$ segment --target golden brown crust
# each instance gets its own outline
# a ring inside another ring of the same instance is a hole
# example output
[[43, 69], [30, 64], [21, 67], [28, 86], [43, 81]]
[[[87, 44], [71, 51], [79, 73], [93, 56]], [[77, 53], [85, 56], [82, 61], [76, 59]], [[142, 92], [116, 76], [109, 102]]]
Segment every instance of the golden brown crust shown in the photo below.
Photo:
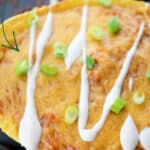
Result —
[[[88, 128], [93, 126], [100, 116], [105, 99], [107, 94], [113, 85], [118, 75], [126, 54], [133, 42], [136, 36], [140, 22], [145, 19], [146, 25], [145, 33], [133, 60], [128, 74], [124, 82], [121, 96], [128, 102], [124, 110], [118, 115], [111, 113], [110, 114], [102, 130], [93, 142], [89, 143], [82, 141], [78, 134], [77, 123], [71, 126], [67, 126], [63, 121], [65, 109], [71, 104], [78, 105], [80, 92], [80, 76], [81, 66], [79, 58], [70, 70], [66, 72], [64, 61], [54, 57], [52, 51], [53, 51], [52, 46], [54, 42], [60, 40], [64, 42], [68, 45], [79, 30], [81, 21], [82, 5], [83, 1], [69, 0], [65, 0], [65, 1], [57, 4], [50, 8], [50, 10], [54, 11], [53, 33], [46, 46], [41, 63], [48, 64], [53, 64], [59, 67], [59, 75], [55, 78], [48, 78], [39, 72], [37, 82], [37, 87], [35, 95], [35, 101], [38, 114], [42, 129], [42, 135], [38, 150], [60, 150], [86, 150], [119, 150], [121, 149], [119, 137], [120, 129], [125, 119], [130, 112], [140, 132], [145, 127], [150, 125], [149, 117], [150, 113], [149, 109], [150, 103], [149, 99], [150, 95], [149, 89], [150, 83], [145, 77], [145, 73], [150, 67], [149, 63], [150, 53], [150, 43], [148, 23], [150, 19], [148, 15], [143, 15], [146, 11], [143, 2], [137, 2], [130, 0], [124, 0], [121, 2], [114, 0], [114, 7], [107, 9], [97, 5], [96, 0], [90, 0], [89, 14], [88, 19], [88, 27], [91, 25], [98, 25], [102, 27], [105, 33], [105, 38], [102, 42], [93, 41], [87, 33], [87, 48], [88, 54], [92, 56], [96, 61], [94, 69], [88, 71], [90, 86], [89, 113]], [[19, 42], [20, 54], [10, 50], [1, 49], [0, 77], [1, 81], [0, 86], [0, 125], [5, 132], [14, 139], [18, 140], [18, 127], [24, 111], [26, 98], [26, 77], [18, 78], [15, 74], [14, 70], [16, 62], [19, 60], [28, 59], [29, 37], [29, 30], [26, 24], [29, 12], [27, 12], [6, 21], [5, 27], [7, 34], [11, 39], [10, 31], [15, 30]], [[121, 29], [120, 33], [114, 36], [110, 35], [107, 28], [107, 20], [113, 15], [118, 16], [121, 23]], [[33, 9], [40, 17], [37, 29], [36, 38], [38, 35], [41, 30], [49, 9], [48, 7], [47, 7]], [[145, 92], [146, 102], [141, 106], [135, 105], [132, 101], [132, 96], [135, 91]], [[128, 89], [128, 83], [129, 77], [133, 77], [134, 81], [134, 85], [131, 93]], [[5, 42], [1, 33], [0, 36], [0, 43]], [[141, 149], [140, 145], [137, 149]], [[2, 32], [0, 26], [0, 33]]]
[[[134, 0], [120, 0], [122, 1], [116, 0], [112, 0], [114, 5], [118, 5], [119, 6], [128, 8], [133, 9], [137, 11], [142, 12], [145, 10], [145, 3], [141, 1], [138, 1], [138, 2]], [[52, 7], [50, 8], [54, 11], [63, 11], [67, 9], [75, 8], [76, 7], [83, 6], [85, 2], [85, 0], [65, 0], [63, 1], [59, 3], [58, 3]], [[98, 1], [96, 0], [88, 0], [88, 5], [91, 6], [98, 5]]]

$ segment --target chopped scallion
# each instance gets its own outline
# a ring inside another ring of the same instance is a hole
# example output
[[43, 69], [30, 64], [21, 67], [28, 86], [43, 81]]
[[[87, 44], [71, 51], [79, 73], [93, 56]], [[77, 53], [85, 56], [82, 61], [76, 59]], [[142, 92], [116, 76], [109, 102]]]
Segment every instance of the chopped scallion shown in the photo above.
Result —
[[124, 108], [126, 103], [125, 100], [119, 97], [119, 99], [118, 97], [114, 103], [113, 103], [111, 107], [111, 111], [117, 114], [119, 114], [120, 111]]
[[62, 42], [59, 41], [59, 42], [54, 43], [53, 50], [54, 55], [59, 58], [64, 58], [66, 55], [67, 49], [66, 45]]
[[112, 0], [98, 0], [99, 4], [103, 6], [108, 8], [112, 6]]
[[97, 40], [102, 40], [104, 36], [104, 34], [103, 30], [99, 27], [95, 26], [91, 26], [89, 29], [89, 34], [92, 39]]
[[91, 56], [87, 55], [86, 58], [86, 62], [88, 69], [93, 69], [94, 65], [95, 65], [95, 61]]
[[135, 104], [140, 105], [144, 103], [145, 99], [144, 93], [142, 96], [141, 95], [140, 97], [138, 92], [135, 92], [133, 96], [133, 100]]
[[77, 119], [78, 115], [78, 111], [77, 107], [73, 106], [70, 106], [66, 109], [65, 114], [65, 123], [69, 125], [73, 124]]
[[37, 15], [35, 14], [37, 13], [31, 12], [28, 18], [27, 25], [29, 28], [32, 26], [33, 22], [37, 23], [39, 19]]
[[49, 65], [42, 64], [40, 67], [40, 72], [41, 72], [47, 76], [52, 77], [53, 77], [57, 76], [58, 72], [58, 68], [57, 67], [52, 65], [53, 66], [47, 66]]
[[150, 71], [147, 71], [146, 74], [146, 78], [149, 79], [150, 79]]
[[19, 61], [16, 65], [16, 70], [15, 68], [16, 74], [18, 76], [26, 75], [29, 69], [29, 62], [25, 60], [21, 61]]
[[108, 22], [108, 25], [110, 33], [116, 33], [120, 31], [121, 27], [120, 28], [120, 23], [118, 17], [113, 16], [113, 17], [110, 18]]
[[[86, 64], [88, 69], [93, 69], [94, 65], [95, 65], [95, 61], [91, 56], [87, 55], [86, 56]], [[81, 57], [80, 60], [81, 64], [83, 64], [83, 59]]]

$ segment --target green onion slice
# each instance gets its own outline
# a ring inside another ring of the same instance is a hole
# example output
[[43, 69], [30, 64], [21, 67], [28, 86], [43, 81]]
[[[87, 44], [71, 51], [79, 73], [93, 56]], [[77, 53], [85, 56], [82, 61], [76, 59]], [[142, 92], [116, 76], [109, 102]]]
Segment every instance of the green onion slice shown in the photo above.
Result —
[[147, 71], [146, 74], [146, 78], [149, 79], [150, 79], [150, 71]]
[[29, 62], [26, 60], [22, 60], [24, 61], [19, 61], [16, 65], [15, 71], [17, 76], [19, 76], [26, 75], [29, 69]]
[[63, 42], [59, 41], [57, 42], [55, 42], [53, 46], [53, 50], [54, 56], [58, 57], [59, 58], [65, 58], [67, 50], [67, 48], [65, 44]]
[[119, 98], [118, 97], [114, 103], [113, 103], [111, 107], [111, 111], [117, 114], [119, 114], [120, 111], [124, 108], [126, 103], [125, 100], [120, 97]]
[[108, 22], [108, 25], [110, 33], [115, 33], [119, 32], [121, 28], [120, 23], [118, 17], [114, 16], [110, 18]]
[[89, 33], [90, 37], [94, 39], [95, 40], [102, 40], [104, 36], [104, 32], [103, 31], [100, 27], [96, 26], [91, 26], [89, 29]]
[[86, 62], [88, 69], [93, 69], [94, 65], [95, 65], [95, 61], [91, 56], [87, 55], [86, 58]]
[[52, 77], [53, 77], [57, 76], [58, 72], [58, 68], [57, 67], [52, 65], [53, 66], [47, 66], [49, 65], [42, 64], [40, 67], [40, 72], [41, 72], [47, 76]]
[[145, 100], [145, 97], [144, 92], [142, 96], [141, 95], [140, 97], [138, 92], [135, 92], [133, 96], [133, 100], [135, 104], [139, 105], [143, 104]]
[[27, 25], [29, 28], [32, 26], [33, 22], [37, 23], [39, 21], [39, 17], [35, 14], [37, 13], [31, 12], [28, 18]]
[[112, 0], [98, 0], [99, 4], [103, 6], [108, 8], [112, 6]]
[[[86, 56], [86, 64], [88, 69], [93, 69], [94, 65], [95, 65], [95, 61], [91, 56], [87, 55]], [[80, 61], [82, 65], [83, 63], [83, 58], [81, 56]]]
[[73, 124], [77, 119], [78, 117], [78, 111], [77, 107], [73, 106], [70, 106], [66, 109], [65, 114], [65, 123], [69, 125]]

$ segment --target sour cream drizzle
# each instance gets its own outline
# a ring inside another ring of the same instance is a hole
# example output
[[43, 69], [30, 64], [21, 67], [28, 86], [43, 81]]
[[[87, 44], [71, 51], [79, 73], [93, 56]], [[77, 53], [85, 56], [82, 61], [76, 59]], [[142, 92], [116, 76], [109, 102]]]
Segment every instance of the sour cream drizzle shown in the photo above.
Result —
[[56, 0], [49, 0], [49, 3], [52, 4], [56, 3], [58, 1]]
[[146, 1], [145, 6], [147, 10], [150, 5], [149, 2], [147, 2]]
[[[134, 56], [139, 43], [141, 38], [143, 34], [144, 28], [144, 22], [142, 22], [136, 39], [132, 47], [128, 52], [121, 70], [119, 75], [114, 85], [111, 90], [106, 97], [105, 103], [103, 109], [101, 117], [94, 127], [90, 129], [85, 129], [88, 117], [88, 106], [89, 88], [88, 79], [87, 75], [87, 71], [85, 63], [84, 64], [82, 69], [81, 80], [80, 103], [79, 101], [79, 114], [78, 127], [79, 133], [81, 137], [84, 141], [93, 141], [96, 136], [98, 132], [99, 131], [100, 131], [103, 126], [110, 111], [110, 108], [111, 106], [114, 102], [120, 95], [122, 87], [122, 85], [127, 74], [133, 57]], [[82, 39], [82, 43], [84, 43], [85, 39]], [[84, 17], [87, 18], [87, 16]]]
[[128, 86], [130, 92], [132, 90], [133, 86], [133, 78], [131, 77], [130, 76]]
[[150, 150], [150, 128], [146, 127], [148, 128], [143, 129], [140, 134], [140, 140], [141, 144], [145, 150]]
[[36, 44], [36, 53], [37, 55], [35, 64], [32, 67], [32, 56], [34, 43], [35, 37], [36, 24], [33, 21], [33, 24], [30, 30], [30, 39], [29, 58], [29, 64], [30, 68], [28, 73], [27, 86], [27, 101], [25, 110], [24, 115], [20, 123], [19, 132], [19, 138], [21, 142], [22, 145], [28, 150], [37, 150], [41, 135], [41, 129], [40, 122], [39, 122], [36, 110], [34, 100], [35, 102], [34, 98], [36, 86], [36, 79], [39, 68], [40, 63], [43, 53], [45, 46], [51, 34], [52, 28], [52, 13], [49, 12], [45, 23], [43, 28], [40, 34]]
[[83, 48], [85, 45], [86, 32], [87, 18], [88, 6], [84, 6], [83, 9], [82, 19], [81, 24], [80, 30], [78, 34], [76, 36], [71, 43], [68, 48], [67, 56], [65, 58], [65, 63], [68, 70], [74, 62], [79, 56], [80, 55], [82, 50], [83, 50]]
[[139, 139], [138, 131], [134, 122], [130, 115], [129, 115], [121, 129], [120, 137], [121, 143], [123, 150], [134, 150], [136, 147], [138, 143]]

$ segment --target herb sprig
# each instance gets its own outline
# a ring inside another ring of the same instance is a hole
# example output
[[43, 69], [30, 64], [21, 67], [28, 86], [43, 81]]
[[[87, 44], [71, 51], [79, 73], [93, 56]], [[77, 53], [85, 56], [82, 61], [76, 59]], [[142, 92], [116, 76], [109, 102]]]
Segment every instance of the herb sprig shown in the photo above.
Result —
[[12, 33], [12, 34], [14, 42], [14, 46], [12, 45], [8, 39], [8, 38], [5, 31], [4, 22], [4, 16], [5, 10], [8, 0], [4, 0], [2, 11], [2, 29], [3, 35], [7, 43], [8, 44], [4, 44], [0, 45], [2, 46], [9, 49], [19, 52], [19, 49], [15, 34], [14, 30]]

